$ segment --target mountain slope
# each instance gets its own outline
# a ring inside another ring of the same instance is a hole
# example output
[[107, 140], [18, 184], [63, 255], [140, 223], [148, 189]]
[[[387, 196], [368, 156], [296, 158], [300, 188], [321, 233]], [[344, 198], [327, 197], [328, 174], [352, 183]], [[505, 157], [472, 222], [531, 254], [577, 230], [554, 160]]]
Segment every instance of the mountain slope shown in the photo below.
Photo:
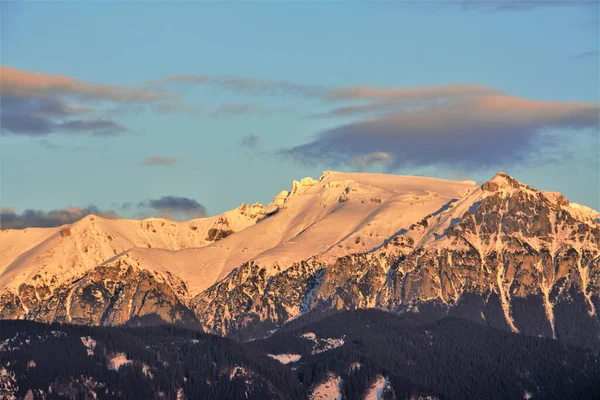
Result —
[[267, 339], [243, 344], [222, 338], [172, 326], [160, 326], [144, 328], [94, 327], [60, 324], [47, 325], [26, 321], [0, 321], [0, 398], [100, 398], [239, 399], [364, 399], [502, 399], [506, 398], [593, 399], [599, 394], [600, 360], [589, 350], [566, 345], [554, 340], [517, 335], [455, 318], [444, 318], [434, 322], [424, 323], [407, 315], [399, 316], [375, 310], [343, 312], [297, 329], [286, 330]]
[[487, 327], [457, 318], [444, 318], [434, 322], [422, 323], [415, 319], [400, 317], [376, 310], [362, 310], [351, 312], [342, 312], [301, 328], [276, 334], [266, 339], [250, 342], [249, 345], [272, 355], [292, 353], [297, 359], [285, 365], [294, 369], [305, 387], [316, 388], [333, 377], [341, 381], [340, 390], [344, 399], [363, 399], [368, 395], [376, 395], [378, 389], [385, 398], [407, 399], [426, 398], [465, 399], [508, 399], [525, 398], [564, 399], [569, 398], [592, 399], [600, 395], [600, 383], [597, 378], [600, 371], [600, 360], [585, 349], [568, 346], [554, 340], [524, 336]]
[[146, 328], [115, 328], [41, 324], [28, 321], [1, 321], [0, 329], [0, 399], [7, 399], [196, 399], [306, 399], [305, 392], [291, 371], [281, 369], [279, 363], [256, 350], [230, 340], [170, 326]]

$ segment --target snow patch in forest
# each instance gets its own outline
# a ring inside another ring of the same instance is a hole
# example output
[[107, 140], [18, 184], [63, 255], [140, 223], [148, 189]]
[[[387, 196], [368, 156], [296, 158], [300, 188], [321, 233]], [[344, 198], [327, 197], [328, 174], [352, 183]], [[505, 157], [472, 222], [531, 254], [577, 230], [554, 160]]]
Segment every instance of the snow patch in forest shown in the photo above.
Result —
[[109, 370], [110, 369], [112, 369], [118, 371], [121, 366], [126, 365], [131, 363], [131, 360], [128, 359], [125, 353], [115, 353], [111, 358], [108, 363]]
[[322, 382], [316, 385], [310, 395], [310, 400], [342, 400], [341, 385], [342, 381], [340, 377], [333, 374], [329, 374], [326, 379]]
[[283, 364], [286, 364], [296, 362], [300, 360], [301, 359], [301, 355], [297, 354], [280, 354], [276, 355], [272, 354], [268, 354], [268, 356], [278, 361]]
[[93, 338], [89, 336], [84, 336], [86, 337], [80, 337], [82, 344], [86, 347], [87, 353], [90, 357], [94, 355], [94, 351], [97, 343]]

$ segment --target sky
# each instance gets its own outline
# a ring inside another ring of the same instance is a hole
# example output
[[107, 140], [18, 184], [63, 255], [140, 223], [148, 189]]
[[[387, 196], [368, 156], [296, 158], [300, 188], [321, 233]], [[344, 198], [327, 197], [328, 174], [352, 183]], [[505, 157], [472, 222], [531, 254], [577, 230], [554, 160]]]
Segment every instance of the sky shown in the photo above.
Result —
[[162, 216], [181, 219], [217, 214], [245, 203], [269, 203], [275, 195], [306, 175], [316, 178], [325, 170], [356, 171], [416, 175], [483, 182], [500, 170], [535, 188], [561, 192], [572, 201], [600, 210], [599, 55], [599, 2], [462, 1], [407, 2], [1, 2], [0, 90], [1, 94], [0, 180], [3, 227], [52, 226], [90, 213], [131, 218]]

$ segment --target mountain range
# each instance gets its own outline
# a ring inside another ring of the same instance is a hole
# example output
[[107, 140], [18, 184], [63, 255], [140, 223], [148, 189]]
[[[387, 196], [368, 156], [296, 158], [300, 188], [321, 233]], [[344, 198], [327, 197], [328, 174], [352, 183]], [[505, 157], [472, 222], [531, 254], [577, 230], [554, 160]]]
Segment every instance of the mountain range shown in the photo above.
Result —
[[532, 336], [552, 338], [578, 346], [600, 350], [600, 213], [569, 201], [559, 193], [536, 190], [501, 172], [480, 186], [471, 181], [453, 181], [422, 177], [325, 171], [318, 179], [304, 178], [275, 196], [269, 205], [244, 205], [216, 216], [180, 222], [157, 218], [141, 220], [107, 219], [91, 214], [72, 224], [53, 228], [33, 228], [0, 231], [0, 319], [26, 319], [41, 322], [104, 326], [149, 324], [158, 321], [200, 328], [206, 332], [246, 340], [270, 336], [287, 324], [305, 317], [345, 310], [377, 309], [398, 314], [423, 314], [423, 318], [456, 317], [494, 328]]

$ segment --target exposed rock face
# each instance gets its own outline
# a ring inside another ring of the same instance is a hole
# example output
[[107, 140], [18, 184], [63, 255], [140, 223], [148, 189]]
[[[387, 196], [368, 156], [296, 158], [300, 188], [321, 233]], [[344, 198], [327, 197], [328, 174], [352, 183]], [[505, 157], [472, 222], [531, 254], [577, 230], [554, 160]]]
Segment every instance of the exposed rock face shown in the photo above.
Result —
[[[27, 318], [45, 322], [56, 321], [98, 325], [122, 324], [137, 316], [156, 315], [169, 322], [186, 322], [198, 319], [208, 332], [225, 335], [257, 325], [276, 327], [314, 309], [345, 309], [378, 308], [394, 312], [421, 312], [431, 308], [499, 328], [536, 336], [551, 337], [586, 346], [600, 348], [600, 225], [591, 209], [572, 205], [560, 194], [537, 191], [500, 172], [480, 187], [468, 192], [461, 198], [453, 199], [435, 212], [386, 239], [383, 245], [346, 255], [333, 260], [317, 256], [285, 265], [281, 263], [266, 265], [253, 261], [246, 262], [201, 293], [189, 293], [185, 283], [176, 273], [178, 265], [156, 272], [134, 262], [106, 262], [64, 283], [55, 286], [45, 280], [25, 282], [17, 290], [0, 292], [0, 318]], [[237, 210], [245, 215], [266, 218], [289, 205], [286, 198], [321, 183], [310, 178], [294, 183], [291, 193], [282, 192], [268, 208], [244, 205]], [[215, 242], [235, 233], [228, 218], [222, 217], [205, 229], [206, 241]], [[339, 202], [354, 202], [347, 189], [339, 198]], [[364, 202], [380, 206], [381, 199], [369, 195]], [[364, 236], [351, 238], [356, 245], [362, 243]], [[338, 181], [324, 183], [327, 188]]]
[[228, 220], [224, 217], [220, 217], [216, 222], [214, 226], [209, 229], [207, 234], [206, 241], [215, 242], [224, 238], [234, 233], [233, 229], [230, 229]]
[[22, 316], [29, 319], [41, 322], [64, 322], [89, 325], [119, 325], [125, 323], [135, 317], [143, 317], [149, 315], [156, 315], [166, 322], [191, 323], [197, 319], [181, 300], [187, 295], [184, 282], [171, 275], [167, 277], [120, 264], [115, 267], [99, 266], [72, 283], [60, 286], [52, 292], [40, 290], [32, 285], [22, 284], [19, 289], [19, 296], [13, 296], [2, 299], [4, 307], [0, 311], [0, 319], [8, 319]]

